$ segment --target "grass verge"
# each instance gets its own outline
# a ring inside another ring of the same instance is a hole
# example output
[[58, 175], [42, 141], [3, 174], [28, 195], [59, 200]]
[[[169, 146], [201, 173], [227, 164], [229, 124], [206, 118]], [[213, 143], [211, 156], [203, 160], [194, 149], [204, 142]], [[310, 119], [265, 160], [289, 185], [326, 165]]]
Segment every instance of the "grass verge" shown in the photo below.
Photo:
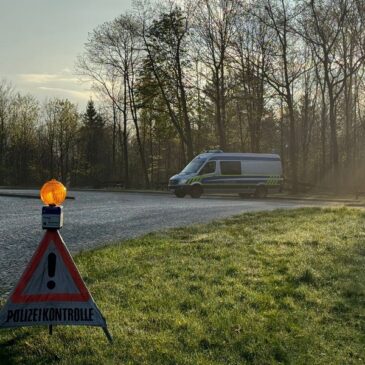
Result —
[[97, 303], [106, 317], [115, 341], [112, 346], [107, 343], [100, 329], [80, 327], [55, 327], [53, 336], [48, 336], [47, 327], [0, 331], [0, 364], [223, 364], [363, 364], [365, 360], [365, 213], [361, 210], [308, 208], [290, 211], [280, 211], [245, 214], [223, 221], [154, 233], [116, 245], [78, 255], [76, 262]]

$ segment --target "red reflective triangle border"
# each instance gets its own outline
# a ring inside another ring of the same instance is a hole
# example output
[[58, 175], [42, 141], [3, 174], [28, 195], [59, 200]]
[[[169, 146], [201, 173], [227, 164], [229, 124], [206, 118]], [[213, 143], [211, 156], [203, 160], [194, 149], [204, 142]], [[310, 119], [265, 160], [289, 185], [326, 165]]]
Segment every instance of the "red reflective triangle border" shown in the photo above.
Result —
[[[12, 302], [16, 304], [38, 302], [87, 302], [91, 297], [83, 281], [71, 256], [64, 244], [58, 230], [47, 230], [47, 231], [31, 260], [24, 272], [11, 296]], [[23, 292], [33, 275], [48, 247], [51, 242], [54, 242], [56, 248], [60, 255], [75, 284], [79, 291], [79, 293], [65, 293], [43, 294], [23, 294]]]

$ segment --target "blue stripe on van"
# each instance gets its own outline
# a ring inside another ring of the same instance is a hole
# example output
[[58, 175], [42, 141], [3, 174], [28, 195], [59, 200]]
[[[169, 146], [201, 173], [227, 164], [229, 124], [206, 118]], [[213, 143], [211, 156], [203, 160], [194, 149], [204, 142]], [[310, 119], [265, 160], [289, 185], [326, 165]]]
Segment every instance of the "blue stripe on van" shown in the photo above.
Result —
[[203, 179], [245, 179], [243, 180], [252, 179], [263, 179], [274, 178], [278, 179], [282, 177], [278, 174], [279, 175], [240, 175], [242, 176], [236, 175], [226, 175], [208, 176], [205, 178]]
[[246, 160], [265, 161], [280, 161], [280, 158], [278, 157], [272, 157], [246, 156], [213, 156], [213, 157], [209, 159], [209, 161], [216, 160], [232, 160], [230, 161], [239, 160]]
[[263, 180], [254, 180], [250, 181], [234, 180], [229, 180], [225, 181], [218, 181], [220, 182], [212, 181], [203, 181], [202, 183], [207, 185], [211, 184], [220, 185], [230, 185], [234, 184], [241, 185], [248, 185], [246, 184], [253, 185], [259, 183], [264, 183], [267, 181]]
[[[202, 179], [201, 183], [206, 184], [253, 184], [262, 182], [266, 182], [269, 177], [261, 177], [258, 179], [239, 178], [235, 177], [230, 177], [226, 176], [228, 177], [210, 177]], [[221, 180], [218, 183], [217, 180]]]

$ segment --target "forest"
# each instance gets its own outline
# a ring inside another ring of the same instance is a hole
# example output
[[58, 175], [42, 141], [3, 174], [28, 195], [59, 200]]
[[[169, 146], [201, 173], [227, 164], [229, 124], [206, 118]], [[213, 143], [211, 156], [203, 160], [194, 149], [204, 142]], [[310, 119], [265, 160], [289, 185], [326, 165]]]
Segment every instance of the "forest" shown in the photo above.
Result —
[[293, 192], [314, 188], [338, 192], [346, 192], [365, 189], [365, 102], [364, 98], [365, 46], [365, 0], [359, 0], [161, 0], [153, 2], [135, 0], [131, 11], [121, 14], [90, 31], [88, 39], [75, 62], [75, 74], [82, 80], [91, 82], [95, 98], [89, 101], [85, 110], [66, 99], [51, 99], [41, 102], [31, 95], [23, 95], [7, 80], [0, 81], [0, 186], [35, 186], [52, 177], [58, 178], [70, 187], [107, 187], [166, 188], [169, 177], [177, 172], [196, 155], [207, 149], [220, 149], [226, 152], [278, 153], [282, 158], [286, 187]]

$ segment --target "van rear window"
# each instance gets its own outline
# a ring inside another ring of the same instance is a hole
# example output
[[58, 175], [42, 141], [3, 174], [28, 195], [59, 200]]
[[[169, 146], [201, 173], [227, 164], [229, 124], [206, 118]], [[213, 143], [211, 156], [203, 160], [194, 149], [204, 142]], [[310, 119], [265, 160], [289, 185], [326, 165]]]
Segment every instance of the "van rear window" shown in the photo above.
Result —
[[241, 175], [241, 162], [239, 161], [220, 161], [221, 174], [224, 175]]

